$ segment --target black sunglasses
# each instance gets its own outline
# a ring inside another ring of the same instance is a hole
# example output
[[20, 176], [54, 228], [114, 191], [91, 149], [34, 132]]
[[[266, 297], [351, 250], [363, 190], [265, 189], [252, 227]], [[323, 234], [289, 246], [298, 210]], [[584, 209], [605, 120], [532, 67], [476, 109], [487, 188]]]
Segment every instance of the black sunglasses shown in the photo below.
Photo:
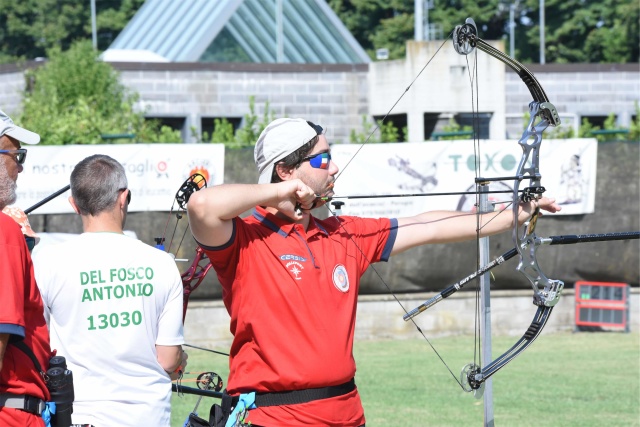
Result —
[[26, 161], [27, 149], [16, 149], [14, 150], [0, 150], [0, 153], [13, 155], [13, 156], [17, 163], [22, 165]]

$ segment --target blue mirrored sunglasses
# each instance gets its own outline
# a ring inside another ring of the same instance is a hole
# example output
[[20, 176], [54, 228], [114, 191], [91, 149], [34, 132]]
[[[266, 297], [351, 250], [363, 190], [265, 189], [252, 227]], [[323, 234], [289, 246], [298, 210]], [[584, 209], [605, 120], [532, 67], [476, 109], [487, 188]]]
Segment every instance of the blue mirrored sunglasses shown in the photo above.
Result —
[[303, 158], [301, 162], [309, 161], [310, 165], [314, 168], [324, 169], [328, 169], [331, 159], [331, 154], [327, 152], [322, 152], [324, 153], [319, 153], [314, 155]]
[[27, 153], [27, 149], [16, 149], [14, 150], [0, 150], [0, 153], [13, 155], [14, 159], [21, 165], [25, 163]]

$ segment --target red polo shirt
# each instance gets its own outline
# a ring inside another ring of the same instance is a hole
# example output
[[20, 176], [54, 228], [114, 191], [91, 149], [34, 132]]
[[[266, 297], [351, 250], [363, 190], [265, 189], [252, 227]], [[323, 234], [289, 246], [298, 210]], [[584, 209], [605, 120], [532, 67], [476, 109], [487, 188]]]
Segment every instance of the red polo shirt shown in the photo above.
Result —
[[[51, 354], [48, 331], [43, 313], [43, 303], [34, 278], [33, 266], [26, 242], [18, 224], [5, 214], [0, 213], [0, 333], [11, 334], [10, 340], [23, 339], [25, 344], [32, 350], [44, 370], [47, 368]], [[12, 345], [8, 345], [4, 355], [0, 377], [0, 393], [26, 394], [46, 400], [51, 399], [43, 379], [35, 368], [32, 360], [23, 352]], [[0, 408], [0, 426], [11, 426], [44, 425], [41, 418], [16, 409]]]
[[[357, 301], [360, 279], [370, 262], [386, 261], [392, 250], [396, 234], [396, 220], [359, 218], [342, 216], [319, 220], [312, 217], [307, 231], [300, 225], [275, 217], [259, 206], [252, 216], [243, 219], [235, 218], [233, 236], [226, 245], [214, 248], [204, 247], [223, 287], [223, 300], [231, 318], [230, 328], [234, 338], [231, 350], [228, 391], [231, 395], [246, 392], [287, 391], [343, 384], [355, 376], [356, 367], [352, 353]], [[319, 425], [359, 426], [365, 422], [359, 395], [356, 390], [343, 396], [301, 404], [260, 408], [250, 411], [248, 420], [255, 424], [272, 426]]]

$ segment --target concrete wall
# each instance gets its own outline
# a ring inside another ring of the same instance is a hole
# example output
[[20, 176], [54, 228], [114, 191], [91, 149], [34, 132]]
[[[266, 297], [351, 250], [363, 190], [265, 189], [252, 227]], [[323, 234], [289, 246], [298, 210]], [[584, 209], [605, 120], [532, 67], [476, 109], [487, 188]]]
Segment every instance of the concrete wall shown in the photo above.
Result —
[[25, 87], [24, 69], [37, 66], [36, 62], [33, 61], [18, 67], [16, 64], [0, 64], [0, 109], [12, 117], [16, 116], [20, 112], [22, 99], [22, 93]]
[[[477, 74], [483, 78], [480, 84], [480, 96], [472, 102], [472, 86], [470, 76], [474, 71], [475, 55], [463, 56], [455, 52], [451, 43], [442, 45], [442, 41], [420, 42], [408, 40], [406, 58], [402, 60], [373, 62], [369, 66], [369, 111], [370, 115], [385, 116], [398, 98], [403, 95], [397, 106], [393, 109], [392, 114], [407, 114], [408, 124], [408, 142], [417, 142], [424, 141], [424, 113], [439, 113], [451, 116], [456, 113], [477, 111], [492, 114], [489, 133], [491, 139], [501, 139], [505, 133], [504, 124], [505, 98], [505, 68], [503, 64], [488, 55], [481, 54], [477, 56]], [[502, 41], [489, 42], [498, 49], [502, 49]], [[411, 83], [410, 91], [404, 92]]]
[[112, 65], [121, 72], [121, 82], [140, 94], [139, 106], [149, 116], [187, 117], [185, 140], [190, 141], [192, 126], [199, 135], [202, 117], [242, 117], [249, 112], [249, 98], [254, 95], [257, 116], [262, 117], [267, 102], [276, 117], [302, 117], [323, 125], [331, 142], [349, 142], [350, 129], [360, 129], [363, 115], [367, 115], [367, 65], [261, 64], [188, 64], [180, 63], [158, 64], [136, 64], [114, 63]]
[[[527, 64], [528, 68], [532, 71], [561, 115], [561, 119], [568, 125], [573, 125], [576, 130], [583, 116], [607, 116], [612, 113], [617, 114], [617, 122], [620, 127], [629, 128], [632, 118], [636, 114], [635, 106], [640, 99], [640, 68], [638, 64]], [[519, 138], [524, 128], [522, 118], [524, 113], [528, 110], [527, 105], [532, 100], [527, 88], [516, 73], [508, 70], [505, 83], [506, 95], [507, 131], [510, 138]]]
[[[249, 112], [249, 96], [255, 96], [257, 113], [261, 117], [266, 101], [277, 116], [301, 116], [325, 125], [331, 142], [348, 142], [350, 130], [362, 131], [362, 115], [384, 116], [397, 99], [402, 98], [391, 114], [407, 114], [409, 141], [422, 141], [424, 133], [423, 113], [441, 113], [445, 124], [454, 113], [471, 112], [471, 86], [468, 73], [474, 56], [468, 58], [455, 53], [450, 43], [443, 45], [436, 58], [421, 72], [430, 59], [441, 46], [441, 42], [422, 42], [408, 41], [405, 60], [374, 62], [368, 65], [296, 64], [112, 63], [121, 72], [123, 84], [140, 93], [139, 107], [150, 117], [185, 117], [184, 141], [191, 142], [191, 126], [199, 134], [201, 117], [241, 117]], [[541, 84], [565, 123], [577, 127], [582, 116], [606, 116], [613, 112], [618, 116], [618, 125], [628, 128], [640, 96], [640, 70], [638, 64], [526, 64]], [[532, 98], [519, 76], [495, 59], [479, 51], [478, 58], [479, 92], [477, 111], [493, 114], [490, 123], [490, 138], [519, 138], [524, 128], [523, 117]], [[20, 65], [12, 64], [0, 65], [0, 109], [14, 115], [19, 112], [24, 80], [24, 69], [39, 66], [42, 62], [31, 61]], [[501, 50], [502, 42], [489, 42]], [[411, 88], [403, 94], [415, 78]]]
[[[391, 295], [368, 295], [359, 297], [355, 338], [359, 340], [380, 339], [422, 339], [412, 323], [402, 320], [403, 311]], [[460, 292], [440, 302], [415, 318], [416, 322], [429, 339], [438, 337], [456, 335], [472, 335], [474, 331], [474, 314], [475, 301], [473, 292]], [[229, 348], [232, 341], [232, 336], [229, 331], [229, 317], [221, 301], [194, 301], [190, 303], [185, 323], [185, 339], [188, 344], [206, 347], [223, 351]], [[523, 334], [531, 322], [537, 308], [532, 303], [532, 291], [491, 291], [492, 335], [518, 336]], [[575, 302], [573, 289], [566, 289], [558, 304], [554, 308], [543, 334], [564, 331], [573, 331], [575, 327]], [[630, 331], [637, 334], [640, 329], [640, 289], [634, 287], [631, 291], [630, 306]], [[421, 293], [398, 295], [401, 302], [407, 310], [411, 310], [434, 295]]]

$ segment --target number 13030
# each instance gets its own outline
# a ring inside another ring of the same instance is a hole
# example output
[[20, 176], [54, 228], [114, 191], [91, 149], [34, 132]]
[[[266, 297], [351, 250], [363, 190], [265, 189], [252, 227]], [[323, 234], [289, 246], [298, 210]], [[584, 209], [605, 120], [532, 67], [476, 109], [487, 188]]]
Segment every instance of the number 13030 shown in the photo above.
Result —
[[106, 314], [101, 314], [94, 317], [93, 315], [87, 318], [89, 325], [88, 330], [92, 330], [112, 328], [125, 327], [132, 325], [140, 325], [142, 322], [142, 315], [140, 311], [134, 311], [130, 313], [126, 312]]

